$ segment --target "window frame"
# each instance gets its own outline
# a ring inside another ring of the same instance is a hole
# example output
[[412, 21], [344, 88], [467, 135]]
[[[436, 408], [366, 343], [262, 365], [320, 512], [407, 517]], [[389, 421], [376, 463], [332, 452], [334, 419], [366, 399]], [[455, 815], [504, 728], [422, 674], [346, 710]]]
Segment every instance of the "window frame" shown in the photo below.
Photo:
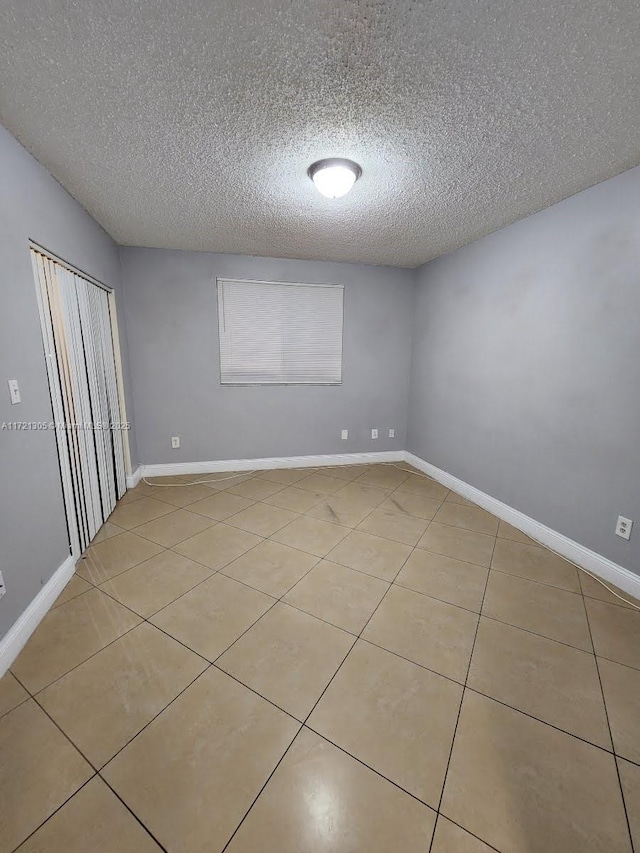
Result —
[[[335, 283], [309, 283], [297, 281], [281, 281], [254, 279], [243, 279], [220, 276], [216, 276], [216, 314], [218, 338], [218, 378], [220, 387], [285, 387], [289, 386], [308, 387], [337, 387], [344, 384], [344, 328], [345, 306], [345, 285]], [[342, 310], [340, 336], [340, 379], [335, 381], [294, 381], [260, 382], [223, 381], [222, 372], [222, 351], [220, 302], [221, 286], [225, 283], [251, 284], [313, 288], [333, 288], [342, 290]]]

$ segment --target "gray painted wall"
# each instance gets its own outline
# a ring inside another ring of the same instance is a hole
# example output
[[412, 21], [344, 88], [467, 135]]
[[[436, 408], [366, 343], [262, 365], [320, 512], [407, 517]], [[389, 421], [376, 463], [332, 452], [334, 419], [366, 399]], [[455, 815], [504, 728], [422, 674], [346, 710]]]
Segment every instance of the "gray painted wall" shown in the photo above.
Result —
[[[140, 461], [145, 464], [405, 449], [410, 353], [410, 328], [414, 286], [412, 271], [393, 268], [152, 249], [121, 248], [121, 259], [126, 295], [131, 371], [136, 409], [136, 431]], [[345, 284], [344, 371], [342, 386], [221, 387], [220, 383], [215, 276], [246, 279]], [[171, 435], [181, 435], [181, 449], [171, 450]], [[380, 439], [370, 440], [370, 428], [378, 427]], [[340, 429], [349, 428], [349, 440], [341, 441]], [[390, 426], [396, 429], [396, 438], [387, 438]]]
[[[0, 257], [2, 273], [0, 281], [0, 421], [50, 421], [52, 415], [28, 240], [34, 240], [116, 290], [126, 383], [127, 359], [118, 252], [112, 240], [65, 190], [0, 126]], [[0, 601], [0, 638], [4, 635], [69, 553], [55, 438], [53, 432], [0, 430], [0, 564], [8, 591]], [[10, 405], [6, 379], [18, 379], [23, 403], [15, 406]], [[128, 398], [128, 416], [133, 419], [133, 406]]]
[[[409, 451], [631, 570], [640, 574], [640, 168], [636, 168], [424, 266], [417, 274], [408, 437]], [[630, 543], [613, 535], [618, 513], [636, 520]]]

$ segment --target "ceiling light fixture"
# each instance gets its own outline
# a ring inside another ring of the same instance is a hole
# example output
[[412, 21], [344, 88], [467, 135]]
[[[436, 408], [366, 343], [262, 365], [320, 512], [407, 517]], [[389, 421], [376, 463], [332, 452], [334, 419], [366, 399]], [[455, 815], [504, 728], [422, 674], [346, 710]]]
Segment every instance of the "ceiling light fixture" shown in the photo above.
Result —
[[338, 198], [347, 194], [351, 189], [356, 181], [362, 175], [362, 169], [358, 164], [348, 159], [336, 158], [328, 158], [313, 163], [308, 170], [308, 174], [320, 193], [328, 198]]

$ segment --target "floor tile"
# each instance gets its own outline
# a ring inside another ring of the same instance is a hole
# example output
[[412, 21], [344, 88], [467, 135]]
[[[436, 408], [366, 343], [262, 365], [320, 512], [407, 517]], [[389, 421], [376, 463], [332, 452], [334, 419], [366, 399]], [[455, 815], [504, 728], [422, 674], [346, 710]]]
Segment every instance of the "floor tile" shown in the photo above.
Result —
[[305, 516], [301, 516], [279, 531], [272, 536], [273, 540], [301, 550], [322, 558], [350, 532], [348, 528]]
[[563, 590], [523, 579], [500, 572], [490, 572], [482, 613], [487, 616], [587, 651], [593, 651], [582, 596]]
[[362, 522], [358, 525], [358, 529], [372, 534], [408, 545], [415, 546], [427, 527], [428, 522], [402, 513], [393, 512], [378, 507]]
[[155, 488], [157, 493], [157, 486], [180, 485], [196, 485], [200, 479], [210, 476], [209, 474], [186, 473], [184, 474], [178, 474], [155, 477], [146, 477], [145, 480], [152, 491], [152, 496]]
[[463, 688], [452, 682], [387, 652], [362, 641], [358, 641], [310, 717], [308, 726], [429, 805], [437, 808], [444, 778]]
[[218, 521], [222, 521], [239, 512], [255, 504], [254, 500], [236, 495], [226, 491], [214, 492], [213, 495], [209, 489], [209, 495], [203, 499], [194, 503], [189, 506], [189, 512], [210, 518]]
[[94, 584], [99, 584], [161, 552], [162, 547], [131, 532], [125, 532], [96, 545], [92, 545], [77, 564], [76, 570], [77, 574]]
[[212, 491], [220, 491], [228, 489], [253, 479], [254, 474], [249, 472], [234, 472], [229, 471], [225, 472], [218, 472], [195, 475], [195, 478], [200, 481], [199, 484], [204, 485]]
[[498, 533], [497, 532], [498, 537], [528, 544], [538, 544], [528, 536], [513, 526], [502, 520], [499, 520]]
[[490, 619], [481, 618], [467, 684], [474, 689], [543, 721], [609, 750], [612, 748], [595, 658], [592, 654]]
[[108, 521], [103, 524], [94, 537], [91, 544], [97, 544], [123, 532], [124, 532], [124, 529]]
[[332, 494], [344, 486], [344, 481], [324, 473], [313, 473], [295, 483], [297, 488], [310, 490], [314, 492], [325, 494]]
[[164, 551], [159, 554], [108, 581], [99, 588], [136, 613], [146, 619], [210, 576], [211, 570], [173, 551]]
[[574, 592], [581, 592], [577, 568], [567, 561], [550, 551], [540, 546], [528, 544], [497, 538], [491, 565], [493, 569], [554, 586]]
[[491, 536], [481, 533], [449, 525], [440, 524], [433, 520], [418, 543], [418, 547], [437, 553], [467, 562], [471, 562], [489, 568], [494, 547], [495, 539]]
[[360, 484], [357, 480], [346, 484], [335, 494], [348, 500], [352, 500], [362, 508], [369, 507], [371, 510], [380, 504], [391, 494], [391, 490]]
[[353, 645], [354, 637], [337, 628], [285, 604], [278, 603], [218, 659], [216, 665], [258, 693], [301, 721], [305, 719]]
[[291, 485], [308, 476], [310, 471], [304, 468], [300, 469], [283, 469], [266, 470], [258, 473], [259, 478], [283, 485]]
[[363, 632], [363, 638], [443, 675], [461, 682], [465, 681], [478, 621], [476, 614], [458, 607], [394, 585], [387, 594]]
[[76, 574], [74, 574], [54, 603], [54, 607], [59, 606], [86, 592], [92, 588], [92, 584], [87, 581]]
[[391, 851], [428, 851], [435, 820], [434, 812], [334, 746], [307, 729], [303, 729], [279, 766], [228, 848], [228, 853], [324, 853], [334, 851], [344, 853], [387, 853]]
[[553, 850], [569, 853], [630, 853], [626, 823], [613, 755], [471, 691], [466, 691], [464, 697], [441, 807], [442, 813], [498, 849], [512, 853], [548, 853]]
[[479, 507], [469, 506], [448, 501], [444, 501], [434, 518], [436, 522], [495, 536], [498, 528], [498, 519], [494, 516]]
[[406, 492], [425, 497], [441, 500], [445, 499], [449, 491], [446, 487], [427, 477], [419, 474], [410, 474], [398, 487], [398, 492]]
[[492, 849], [478, 839], [444, 817], [439, 815], [436, 827], [433, 845], [429, 853], [492, 853]]
[[12, 670], [23, 685], [32, 693], [36, 693], [128, 631], [141, 621], [139, 617], [97, 589], [93, 589], [50, 611], [46, 615], [12, 666]]
[[0, 821], [0, 853], [9, 853], [45, 820], [93, 774], [92, 768], [33, 700], [28, 700], [0, 719]]
[[391, 489], [395, 489], [410, 476], [409, 472], [401, 470], [393, 465], [381, 465], [372, 467], [372, 468], [358, 477], [358, 483], [362, 484]]
[[275, 483], [262, 479], [252, 478], [239, 483], [229, 488], [228, 491], [232, 494], [234, 494], [257, 501], [260, 501], [284, 489], [284, 486], [280, 483]]
[[261, 538], [253, 534], [229, 526], [223, 523], [218, 524], [174, 546], [175, 551], [200, 563], [215, 571], [222, 568], [235, 559], [261, 542]]
[[345, 630], [357, 634], [362, 630], [389, 587], [388, 583], [379, 579], [323, 559], [284, 597], [286, 602]]
[[148, 623], [143, 623], [38, 694], [38, 701], [92, 764], [98, 769], [110, 759], [205, 669], [207, 662]]
[[119, 527], [129, 530], [145, 523], [149, 521], [167, 514], [172, 511], [170, 505], [162, 501], [151, 498], [144, 497], [129, 504], [122, 505], [118, 505], [114, 511], [109, 517], [109, 521]]
[[156, 519], [136, 528], [136, 534], [167, 548], [171, 547], [186, 539], [191, 537], [213, 525], [214, 521], [201, 515], [183, 509], [179, 509], [160, 518]]
[[446, 495], [445, 501], [449, 503], [454, 503], [469, 507], [476, 507], [477, 505], [472, 501], [466, 498], [452, 490]]
[[416, 549], [412, 553], [396, 578], [395, 583], [453, 604], [478, 612], [480, 611], [489, 571], [485, 568], [424, 550]]
[[216, 668], [211, 667], [156, 719], [104, 769], [105, 778], [161, 844], [170, 850], [194, 853], [219, 853], [223, 848], [298, 731], [300, 725], [283, 712]]
[[29, 839], [15, 853], [90, 853], [161, 853], [161, 849], [139, 823], [102, 780], [96, 776], [85, 785]]
[[600, 658], [598, 664], [607, 711], [616, 753], [640, 765], [640, 671], [605, 659]]
[[352, 531], [339, 545], [329, 553], [329, 560], [366, 573], [387, 581], [392, 581], [395, 577], [411, 552], [412, 547], [385, 539], [360, 531]]
[[[11, 833], [19, 837], [6, 853], [160, 851], [158, 841], [173, 853], [220, 853], [241, 820], [228, 853], [315, 853], [401, 850], [437, 853], [552, 853], [631, 853], [615, 763], [640, 851], [640, 614], [569, 563], [464, 498], [404, 465], [385, 464], [165, 477], [128, 491], [116, 508], [125, 524], [142, 523], [130, 533], [110, 520], [101, 528], [73, 577], [14, 665], [14, 671], [36, 695], [35, 703], [12, 672], [0, 681], [0, 749], [7, 720], [33, 706], [37, 725], [24, 724], [29, 750], [9, 738], [14, 757], [0, 764], [0, 853]], [[117, 777], [119, 794], [149, 828], [149, 834], [99, 777], [92, 778], [81, 753]], [[77, 756], [85, 775], [56, 801], [69, 756]], [[50, 754], [37, 737], [43, 721], [61, 740]], [[467, 690], [449, 773], [446, 769], [467, 672]], [[4, 791], [17, 779], [16, 808], [6, 810]], [[443, 783], [445, 809], [430, 840]], [[270, 780], [269, 775], [297, 733], [297, 738]], [[43, 751], [53, 766], [41, 767]], [[597, 672], [591, 635], [599, 653]], [[32, 758], [31, 729], [37, 734]], [[299, 727], [310, 711], [309, 727]]]
[[130, 503], [143, 497], [152, 497], [154, 492], [153, 487], [148, 485], [144, 482], [140, 481], [134, 488], [127, 490], [123, 496], [119, 499], [118, 504], [123, 505]]
[[270, 540], [266, 540], [222, 569], [222, 573], [275, 598], [280, 598], [298, 582], [319, 560], [315, 556]]
[[264, 499], [264, 503], [301, 513], [306, 512], [319, 503], [324, 500], [326, 496], [321, 493], [305, 490], [293, 486], [285, 488], [281, 491]]
[[12, 710], [24, 701], [29, 698], [29, 694], [16, 679], [11, 672], [7, 671], [0, 679], [0, 718]]
[[209, 496], [211, 490], [205, 485], [190, 485], [183, 484], [179, 485], [156, 487], [153, 497], [157, 500], [165, 502], [175, 507], [183, 508], [203, 499]]
[[220, 574], [216, 574], [153, 616], [151, 622], [208, 660], [212, 662], [273, 605], [274, 599]]
[[622, 600], [607, 589], [597, 580], [593, 578], [584, 571], [579, 571], [578, 574], [583, 594], [588, 597], [598, 599], [613, 604], [630, 608], [634, 604], [640, 607], [640, 602], [624, 591], [605, 580], [608, 587], [624, 599]]
[[640, 611], [620, 607], [586, 597], [585, 604], [588, 614], [595, 650], [597, 655], [640, 670]]
[[633, 843], [636, 851], [640, 849], [640, 767], [618, 758], [618, 763], [622, 788], [624, 796]]
[[352, 499], [343, 497], [339, 494], [329, 495], [307, 511], [307, 515], [314, 518], [352, 528], [356, 526], [368, 516], [372, 509], [368, 504], [363, 505]]
[[354, 465], [340, 465], [324, 467], [319, 472], [324, 472], [335, 478], [341, 479], [347, 482], [357, 479], [364, 473], [372, 467], [365, 464], [358, 464]]
[[408, 462], [404, 462], [395, 462], [396, 466], [410, 474], [419, 474], [421, 473], [418, 468]]
[[395, 491], [379, 505], [381, 509], [404, 514], [429, 521], [433, 518], [441, 505], [441, 501], [436, 499], [413, 494]]
[[269, 536], [296, 519], [298, 515], [291, 511], [264, 503], [257, 503], [252, 506], [239, 512], [228, 519], [227, 524], [239, 528], [263, 537]]
[[183, 484], [189, 484], [193, 481], [198, 479], [200, 475], [196, 474], [188, 474], [177, 474], [153, 477], [145, 477], [144, 481], [152, 489], [157, 488], [157, 486]]

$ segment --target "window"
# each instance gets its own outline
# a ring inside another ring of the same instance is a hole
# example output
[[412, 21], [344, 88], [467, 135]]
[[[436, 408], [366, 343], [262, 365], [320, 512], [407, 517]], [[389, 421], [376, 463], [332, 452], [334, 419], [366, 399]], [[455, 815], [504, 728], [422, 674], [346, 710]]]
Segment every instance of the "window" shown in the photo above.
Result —
[[341, 384], [342, 378], [343, 286], [295, 284], [218, 279], [218, 312], [221, 384]]

